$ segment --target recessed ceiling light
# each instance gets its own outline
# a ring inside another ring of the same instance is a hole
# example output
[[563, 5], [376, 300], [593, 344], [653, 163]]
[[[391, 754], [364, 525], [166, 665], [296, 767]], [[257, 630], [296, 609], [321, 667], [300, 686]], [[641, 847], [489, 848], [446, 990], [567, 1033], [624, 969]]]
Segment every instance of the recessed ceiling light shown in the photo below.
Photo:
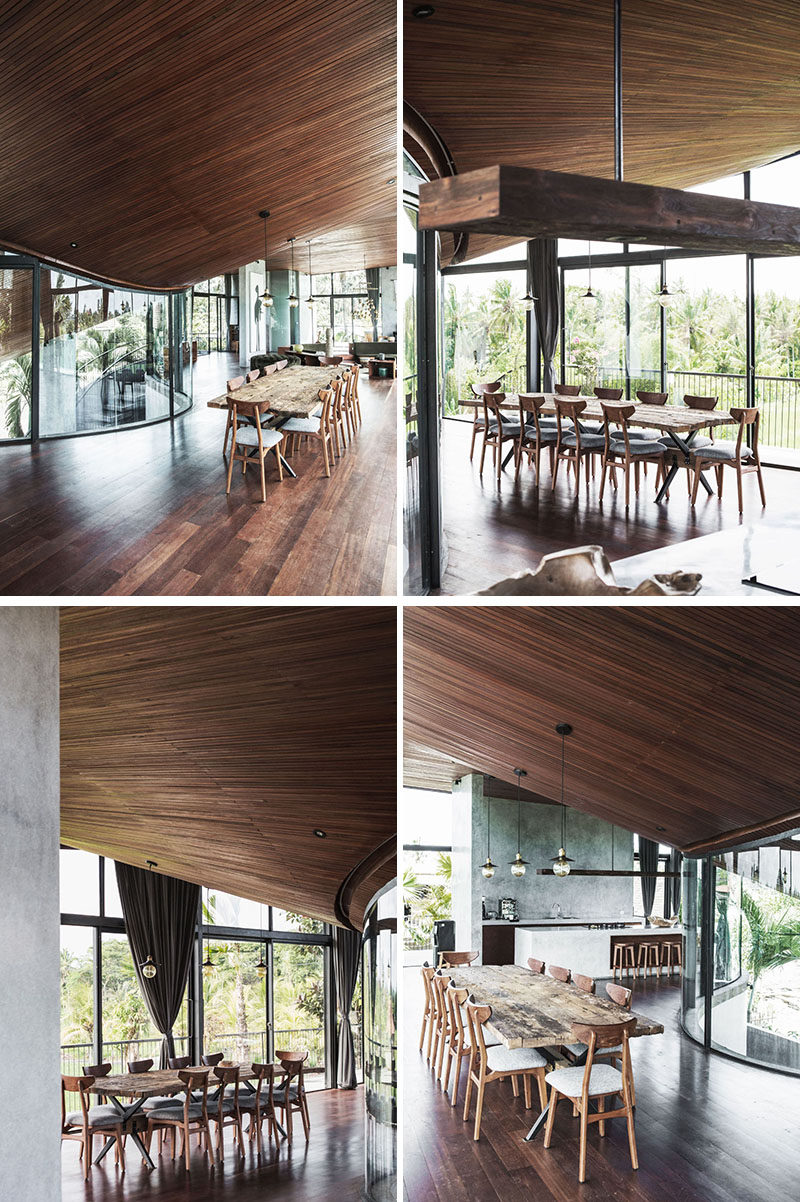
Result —
[[423, 19], [434, 15], [436, 9], [431, 5], [417, 5], [412, 11], [412, 16], [419, 19]]
[[73, 248], [77, 248], [78, 245], [77, 242], [73, 241], [71, 242], [70, 243], [70, 247]]
[[319, 838], [326, 838], [326, 832], [323, 830], [316, 827], [313, 831], [314, 835]]
[[392, 177], [387, 180], [387, 184], [390, 185], [394, 185], [396, 182], [396, 177]]
[[657, 826], [656, 829], [659, 832], [664, 832], [666, 828], [662, 826]]

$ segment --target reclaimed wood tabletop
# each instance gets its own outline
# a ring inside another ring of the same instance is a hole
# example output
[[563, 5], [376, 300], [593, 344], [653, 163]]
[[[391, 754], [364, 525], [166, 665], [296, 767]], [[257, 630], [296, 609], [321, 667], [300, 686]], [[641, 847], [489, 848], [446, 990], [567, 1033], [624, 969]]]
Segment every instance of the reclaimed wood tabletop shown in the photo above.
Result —
[[487, 1025], [507, 1047], [537, 1047], [555, 1045], [573, 1041], [572, 1023], [613, 1024], [636, 1018], [637, 1022], [633, 1037], [664, 1033], [663, 1025], [645, 1016], [621, 1008], [604, 996], [590, 994], [573, 985], [565, 984], [517, 965], [487, 966], [473, 966], [446, 971], [457, 987], [469, 989], [477, 1003], [492, 1006], [492, 1017]]
[[[252, 384], [245, 384], [235, 391], [235, 396], [243, 401], [268, 401], [270, 410], [277, 417], [308, 417], [319, 404], [318, 391], [326, 387], [337, 374], [336, 368], [326, 367], [307, 367], [294, 365], [260, 378]], [[227, 410], [230, 394], [224, 394], [206, 402], [209, 408]]]
[[[627, 419], [629, 426], [647, 427], [661, 430], [665, 432], [690, 432], [713, 427], [733, 424], [734, 420], [726, 410], [699, 410], [677, 405], [652, 405], [635, 402], [615, 402], [606, 402], [606, 406], [623, 407], [635, 406], [634, 414]], [[570, 402], [586, 401], [586, 406], [579, 417], [581, 421], [603, 421], [603, 413], [600, 400], [594, 397], [579, 396], [558, 398]], [[540, 413], [550, 416], [555, 416], [555, 394], [538, 393], [532, 394], [523, 393], [522, 396], [545, 396], [545, 403]], [[502, 410], [519, 411], [517, 394], [507, 393], [501, 406]], [[459, 400], [459, 407], [472, 409], [482, 407], [482, 399], [473, 397]]]
[[[186, 1090], [186, 1084], [178, 1075], [178, 1070], [155, 1070], [139, 1073], [129, 1073], [97, 1078], [89, 1089], [92, 1093], [119, 1097], [144, 1098], [160, 1095], [170, 1095]], [[209, 1090], [217, 1088], [220, 1083], [211, 1066], [188, 1066], [183, 1072], [206, 1072], [209, 1076]], [[252, 1070], [252, 1064], [238, 1064], [241, 1080], [253, 1080], [257, 1075]], [[285, 1072], [284, 1066], [279, 1063], [272, 1066], [277, 1074]]]

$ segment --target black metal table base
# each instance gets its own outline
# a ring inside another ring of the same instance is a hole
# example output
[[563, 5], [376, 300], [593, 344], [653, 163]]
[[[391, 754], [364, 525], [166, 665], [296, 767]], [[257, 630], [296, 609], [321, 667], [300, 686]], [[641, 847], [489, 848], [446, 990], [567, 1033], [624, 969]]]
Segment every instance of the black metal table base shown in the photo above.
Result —
[[[130, 1122], [141, 1109], [144, 1103], [145, 1098], [139, 1098], [134, 1105], [125, 1106], [117, 1097], [109, 1094], [109, 1099], [123, 1120], [123, 1131], [126, 1136], [131, 1139], [134, 1145], [140, 1153], [143, 1160], [150, 1169], [155, 1169], [155, 1165], [147, 1149], [136, 1130], [132, 1126], [128, 1128]], [[115, 1144], [115, 1137], [107, 1139], [94, 1161], [94, 1164], [99, 1164]]]
[[[681, 439], [674, 431], [669, 431], [670, 437], [675, 445], [676, 452], [683, 455], [683, 464], [679, 463], [677, 454], [664, 479], [655, 499], [655, 503], [660, 503], [664, 497], [681, 466], [685, 466], [688, 471], [692, 453], [692, 444], [698, 431], [692, 431], [686, 440]], [[700, 481], [708, 495], [713, 495], [713, 491], [706, 478], [705, 474], [701, 472]]]

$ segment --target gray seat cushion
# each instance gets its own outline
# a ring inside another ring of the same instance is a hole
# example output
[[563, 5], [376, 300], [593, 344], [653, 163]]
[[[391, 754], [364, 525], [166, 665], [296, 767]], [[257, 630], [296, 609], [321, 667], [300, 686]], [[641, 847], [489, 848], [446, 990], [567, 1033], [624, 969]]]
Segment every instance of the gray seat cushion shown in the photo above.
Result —
[[[149, 1118], [155, 1120], [164, 1120], [168, 1119], [172, 1120], [183, 1121], [185, 1113], [184, 1105], [173, 1107], [161, 1107], [154, 1111], [150, 1112]], [[198, 1119], [202, 1117], [202, 1103], [191, 1103], [188, 1108], [188, 1116], [189, 1120]], [[211, 1105], [209, 1102], [208, 1109], [209, 1116], [211, 1113]]]
[[[622, 1092], [623, 1084], [622, 1073], [610, 1065], [596, 1062], [592, 1064], [588, 1094], [592, 1097], [609, 1093]], [[575, 1066], [554, 1070], [546, 1075], [546, 1082], [561, 1093], [571, 1098], [580, 1097], [582, 1093], [585, 1070], [584, 1066]]]
[[[646, 429], [638, 428], [636, 429], [628, 428], [628, 435], [629, 439], [656, 441], [660, 439], [660, 431], [652, 429]], [[620, 438], [623, 432], [620, 431]]]
[[508, 1048], [501, 1046], [490, 1049], [487, 1054], [488, 1067], [491, 1072], [518, 1072], [538, 1068], [547, 1068], [548, 1062], [543, 1055], [534, 1048]]
[[[111, 1104], [103, 1104], [89, 1108], [89, 1122], [91, 1126], [114, 1125], [122, 1121], [122, 1117]], [[66, 1122], [72, 1125], [83, 1126], [83, 1113], [79, 1110], [67, 1114]]]
[[171, 1096], [173, 1097], [161, 1096], [146, 1099], [142, 1107], [143, 1111], [153, 1110], [165, 1107], [174, 1109], [179, 1105], [183, 1106], [183, 1095]]
[[[720, 462], [729, 461], [734, 461], [736, 457], [735, 443], [716, 443], [702, 449], [702, 458]], [[752, 454], [751, 450], [743, 444], [741, 448], [741, 458], [743, 461], [751, 458]]]
[[[693, 449], [698, 449], [707, 447], [713, 445], [712, 439], [706, 435], [697, 434], [690, 444]], [[669, 449], [675, 451], [679, 450], [669, 434], [658, 439], [661, 443]]]
[[[663, 454], [665, 449], [664, 445], [659, 441], [653, 441], [638, 440], [629, 442], [630, 452], [631, 456], [644, 455], [654, 455]], [[626, 455], [626, 446], [624, 441], [615, 441], [611, 443], [611, 451], [616, 454]]]
[[[557, 442], [558, 436], [557, 429], [542, 427], [540, 430], [539, 439], [540, 445], [553, 445]], [[536, 431], [534, 426], [527, 426], [525, 430], [525, 440], [533, 445], [536, 443]]]
[[[242, 446], [258, 447], [258, 432], [255, 426], [245, 426], [238, 429], [236, 435], [236, 441], [238, 445]], [[282, 441], [283, 434], [278, 430], [262, 427], [262, 445], [267, 448], [275, 446]]]
[[[582, 449], [603, 449], [605, 446], [605, 439], [604, 435], [593, 434], [581, 434], [580, 439]], [[569, 447], [575, 447], [577, 442], [576, 434], [569, 434], [564, 437], [562, 441], [564, 446]]]
[[[571, 1043], [573, 1044], [564, 1045], [567, 1051], [577, 1056], [584, 1056], [588, 1051], [588, 1046], [581, 1043]], [[615, 1047], [596, 1052], [596, 1056], [604, 1056], [616, 1053], [622, 1056], [622, 1050], [620, 1045]]]
[[283, 431], [305, 433], [319, 433], [319, 419], [308, 418], [292, 417], [280, 427]]
[[[284, 1105], [286, 1098], [286, 1085], [274, 1089], [274, 1100], [276, 1104]], [[291, 1100], [296, 1100], [298, 1096], [297, 1085], [293, 1083], [289, 1090], [289, 1096]]]

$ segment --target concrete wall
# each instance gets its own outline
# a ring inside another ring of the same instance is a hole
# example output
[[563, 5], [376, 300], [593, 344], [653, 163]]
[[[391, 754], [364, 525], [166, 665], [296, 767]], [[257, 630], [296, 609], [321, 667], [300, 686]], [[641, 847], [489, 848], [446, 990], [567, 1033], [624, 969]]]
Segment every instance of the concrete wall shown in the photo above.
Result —
[[58, 610], [53, 607], [9, 607], [0, 609], [0, 895], [3, 920], [0, 944], [0, 1009], [3, 1037], [4, 1104], [0, 1126], [1, 1198], [23, 1202], [56, 1202], [60, 1197], [60, 1126], [59, 868], [59, 663]]
[[379, 332], [383, 337], [397, 336], [397, 268], [393, 266], [380, 269], [380, 293]]
[[[521, 921], [551, 917], [553, 902], [559, 902], [564, 916], [610, 921], [633, 917], [633, 878], [536, 876], [536, 868], [550, 866], [561, 842], [561, 807], [522, 803], [521, 852], [529, 864], [525, 877], [515, 879], [509, 869], [517, 850], [517, 802], [491, 798], [491, 856], [498, 869], [490, 881], [481, 877], [480, 868], [486, 857], [489, 801], [484, 795], [484, 777], [474, 775], [463, 778], [453, 789], [453, 916], [456, 922], [456, 947], [482, 947], [481, 896], [495, 909], [501, 897], [516, 897]], [[574, 859], [573, 868], [611, 868], [612, 825], [569, 808], [567, 823], [567, 854]], [[630, 870], [633, 866], [633, 834], [616, 826], [613, 833], [615, 869]]]

